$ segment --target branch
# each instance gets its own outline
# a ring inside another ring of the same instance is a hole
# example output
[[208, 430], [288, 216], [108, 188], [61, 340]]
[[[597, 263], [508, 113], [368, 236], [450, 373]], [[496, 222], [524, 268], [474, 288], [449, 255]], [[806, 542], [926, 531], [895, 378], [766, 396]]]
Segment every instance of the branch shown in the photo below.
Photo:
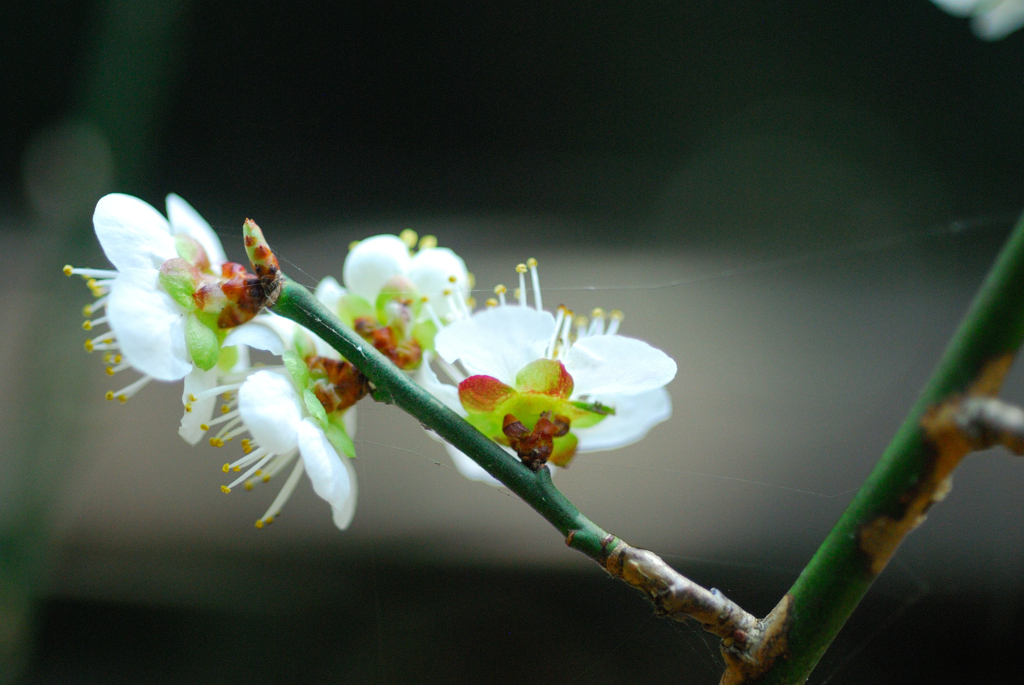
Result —
[[999, 389], [1024, 336], [1024, 218], [1017, 225], [921, 395], [871, 475], [776, 610], [788, 617], [776, 638], [784, 645], [777, 653], [778, 659], [749, 670], [731, 663], [722, 682], [802, 683], [906, 535], [924, 520], [929, 508], [949, 493], [952, 472], [968, 452], [995, 443], [1021, 446], [1021, 413], [991, 399]]
[[609, 573], [639, 590], [653, 602], [659, 614], [681, 621], [690, 616], [700, 622], [706, 630], [723, 638], [723, 652], [730, 649], [745, 649], [751, 637], [760, 634], [760, 622], [716, 590], [707, 590], [676, 572], [654, 553], [633, 547], [603, 530], [583, 515], [552, 483], [549, 470], [545, 467], [535, 473], [423, 389], [373, 347], [335, 317], [301, 285], [284, 278], [280, 291], [271, 307], [274, 312], [293, 320], [317, 334], [363, 372], [373, 385], [376, 400], [395, 404], [469, 456], [552, 524], [565, 537], [567, 545], [589, 556]]

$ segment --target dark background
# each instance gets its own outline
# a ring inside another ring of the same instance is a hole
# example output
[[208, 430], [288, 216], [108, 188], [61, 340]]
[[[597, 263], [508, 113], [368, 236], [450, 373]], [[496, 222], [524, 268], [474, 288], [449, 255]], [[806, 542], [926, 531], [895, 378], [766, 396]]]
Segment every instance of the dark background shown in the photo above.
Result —
[[[643, 252], [727, 255], [727, 262], [760, 265], [835, 249], [854, 256], [821, 272], [856, 271], [863, 240], [911, 239], [913, 250], [882, 253], [924, 289], [961, 287], [948, 316], [954, 322], [1020, 207], [1024, 162], [1024, 32], [990, 44], [925, 0], [764, 3], [650, 2], [443, 3], [17, 2], [0, 8], [0, 221], [7, 254], [71, 254], [98, 264], [87, 221], [96, 199], [107, 189], [133, 193], [160, 207], [169, 190], [188, 198], [219, 231], [253, 214], [285, 244], [336, 229], [346, 244], [363, 226], [444, 225], [447, 243], [468, 254], [517, 247], [543, 254], [571, 250], [625, 251], [642, 266]], [[229, 549], [189, 542], [167, 548], [71, 535], [55, 547], [6, 542], [7, 573], [24, 580], [36, 618], [4, 634], [23, 636], [27, 683], [182, 682], [716, 682], [716, 647], [696, 630], [654, 619], [648, 606], [594, 569], [491, 559], [486, 565], [413, 553], [434, 541], [430, 530], [399, 543], [351, 552]], [[999, 583], [942, 582], [941, 563], [922, 579], [910, 565], [893, 570], [867, 599], [811, 682], [952, 682], [1020, 679], [1022, 668], [1005, 654], [1022, 625], [1019, 554], [1012, 550], [980, 566], [1012, 569]], [[745, 540], [744, 564], [671, 558], [684, 572], [764, 614], [791, 582], [815, 546], [796, 539]], [[860, 428], [884, 445], [949, 332], [945, 328], [908, 357], [905, 393]], [[132, 565], [139, 588], [80, 589], [75, 568]], [[972, 564], [972, 537], [1009, 524], [997, 515], [960, 528], [961, 566]], [[51, 292], [48, 277], [19, 272], [24, 292]], [[958, 227], [977, 227], [980, 235], [965, 244], [939, 238]], [[1022, 512], [1012, 491], [1001, 509], [1016, 525]], [[802, 476], [794, 471], [760, 477], [792, 485]], [[832, 522], [831, 513], [810, 525], [812, 537]], [[44, 363], [31, 348], [18, 359]], [[797, 273], [814, 290], [818, 275]]]

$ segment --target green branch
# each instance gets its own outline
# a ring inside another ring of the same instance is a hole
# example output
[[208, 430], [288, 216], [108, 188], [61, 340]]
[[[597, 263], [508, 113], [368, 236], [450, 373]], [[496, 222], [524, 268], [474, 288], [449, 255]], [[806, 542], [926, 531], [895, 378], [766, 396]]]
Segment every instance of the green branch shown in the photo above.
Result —
[[949, 490], [949, 474], [970, 448], [949, 422], [967, 397], [995, 395], [1024, 336], [1024, 218], [1017, 225], [921, 395], [871, 475], [791, 589], [786, 601], [790, 604], [786, 636], [788, 656], [767, 673], [763, 683], [803, 683], [905, 535], [923, 520], [924, 513]]

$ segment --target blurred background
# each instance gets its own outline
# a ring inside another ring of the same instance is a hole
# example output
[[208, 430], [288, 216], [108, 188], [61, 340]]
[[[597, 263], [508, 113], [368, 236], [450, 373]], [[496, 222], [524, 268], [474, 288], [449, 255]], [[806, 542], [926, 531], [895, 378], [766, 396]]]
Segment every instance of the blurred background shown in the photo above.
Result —
[[[253, 3], [132, 0], [7, 0], [0, 9], [0, 251], [9, 256], [6, 305], [0, 333], [0, 681], [29, 683], [333, 683], [715, 683], [721, 671], [716, 645], [693, 627], [659, 620], [638, 596], [565, 547], [557, 532], [507, 492], [465, 481], [412, 418], [366, 400], [359, 408], [359, 505], [350, 531], [334, 530], [327, 506], [303, 483], [274, 527], [254, 529], [274, 491], [222, 495], [224, 451], [179, 440], [180, 387], [151, 385], [124, 406], [102, 401], [111, 384], [99, 359], [82, 352], [81, 310], [89, 294], [61, 265], [106, 266], [89, 222], [96, 199], [113, 190], [136, 194], [161, 209], [169, 191], [185, 197], [220, 232], [230, 259], [243, 260], [239, 229], [246, 216], [260, 222], [291, 275], [310, 285], [340, 270], [350, 240], [409, 227], [463, 254], [482, 289], [513, 281], [515, 263], [536, 256], [549, 303], [625, 310], [623, 333], [645, 339], [677, 359], [673, 417], [634, 447], [579, 457], [556, 481], [586, 515], [631, 543], [655, 550], [684, 573], [763, 616], [788, 588], [873, 466], [923, 384], [1024, 203], [1024, 33], [987, 43], [929, 2], [769, 3]], [[1014, 681], [1024, 670], [1002, 650], [1024, 626], [1024, 463], [996, 452], [972, 456], [959, 471], [952, 494], [907, 541], [819, 667], [812, 683]], [[1017, 369], [1003, 395], [1024, 402], [1024, 373]]]

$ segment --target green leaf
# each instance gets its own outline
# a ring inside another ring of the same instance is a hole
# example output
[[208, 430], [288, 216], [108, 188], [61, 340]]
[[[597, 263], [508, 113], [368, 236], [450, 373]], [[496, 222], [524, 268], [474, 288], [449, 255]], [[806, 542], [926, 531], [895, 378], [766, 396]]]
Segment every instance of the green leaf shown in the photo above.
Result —
[[186, 320], [185, 333], [187, 348], [193, 362], [199, 368], [205, 371], [212, 369], [217, 363], [220, 353], [220, 346], [216, 333], [204, 324], [193, 314], [189, 314]]

